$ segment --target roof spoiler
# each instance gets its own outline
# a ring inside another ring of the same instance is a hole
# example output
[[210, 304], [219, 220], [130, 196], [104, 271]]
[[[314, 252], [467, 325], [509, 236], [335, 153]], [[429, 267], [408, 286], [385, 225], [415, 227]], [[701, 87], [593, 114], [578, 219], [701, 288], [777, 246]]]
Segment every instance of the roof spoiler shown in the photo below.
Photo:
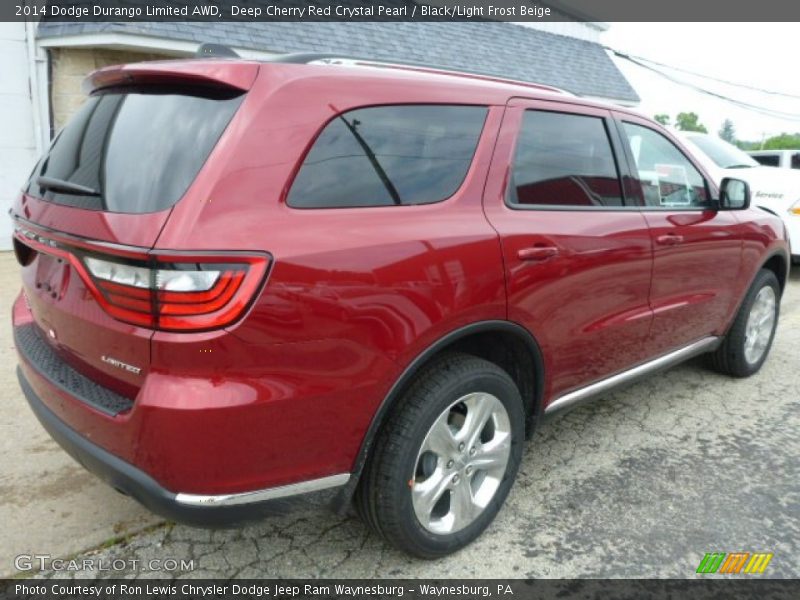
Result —
[[119, 86], [136, 85], [167, 85], [174, 84], [245, 91], [251, 89], [259, 70], [259, 64], [254, 62], [208, 60], [172, 61], [146, 62], [111, 66], [93, 72], [83, 81], [82, 90], [87, 94], [100, 89]]

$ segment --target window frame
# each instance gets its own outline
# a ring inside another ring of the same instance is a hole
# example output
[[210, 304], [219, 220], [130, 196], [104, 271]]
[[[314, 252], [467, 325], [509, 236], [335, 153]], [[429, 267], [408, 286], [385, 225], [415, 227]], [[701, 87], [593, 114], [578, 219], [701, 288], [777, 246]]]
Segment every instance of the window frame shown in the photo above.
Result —
[[[562, 104], [562, 103], [547, 106], [542, 102], [529, 101], [515, 102], [513, 98], [506, 108], [519, 108], [518, 118], [513, 122], [514, 132], [514, 139], [508, 166], [508, 173], [503, 198], [504, 205], [512, 210], [521, 211], [598, 212], [634, 212], [639, 210], [640, 206], [629, 202], [636, 198], [631, 195], [626, 180], [628, 168], [624, 153], [624, 148], [610, 111], [587, 106]], [[534, 112], [560, 114], [569, 116], [591, 118], [600, 120], [606, 133], [617, 175], [623, 206], [594, 206], [538, 204], [520, 204], [511, 202], [509, 197], [518, 144], [521, 138], [525, 114], [529, 111]]]
[[[453, 199], [463, 190], [476, 166], [476, 161], [481, 145], [486, 134], [492, 108], [491, 104], [455, 102], [431, 102], [421, 101], [419, 102], [387, 102], [350, 106], [343, 110], [339, 110], [327, 118], [316, 130], [299, 157], [293, 168], [281, 195], [280, 203], [290, 210], [303, 211], [359, 210], [392, 209], [399, 209], [440, 205]], [[432, 106], [447, 107], [463, 107], [482, 108], [486, 111], [469, 164], [460, 183], [450, 195], [441, 199], [424, 203], [339, 206], [295, 206], [289, 203], [289, 197], [308, 156], [315, 146], [319, 139], [331, 123], [349, 113], [360, 110], [399, 107], [421, 107], [428, 107]]]
[[[623, 147], [629, 175], [637, 183], [638, 187], [636, 194], [639, 200], [639, 210], [643, 212], [702, 212], [718, 210], [713, 189], [709, 182], [711, 181], [705, 170], [684, 150], [680, 144], [665, 131], [661, 131], [651, 123], [643, 119], [636, 118], [632, 115], [616, 113], [614, 119], [617, 131]], [[648, 129], [660, 136], [670, 143], [697, 172], [703, 180], [707, 199], [707, 204], [703, 206], [654, 206], [645, 204], [640, 192], [642, 183], [639, 177], [639, 171], [624, 127], [626, 123]]]

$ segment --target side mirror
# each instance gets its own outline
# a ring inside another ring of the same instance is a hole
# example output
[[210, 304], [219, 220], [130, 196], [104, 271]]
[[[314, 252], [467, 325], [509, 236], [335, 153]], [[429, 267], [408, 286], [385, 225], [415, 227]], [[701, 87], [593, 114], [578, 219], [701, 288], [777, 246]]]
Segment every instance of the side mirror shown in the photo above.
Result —
[[749, 208], [751, 199], [749, 186], [747, 182], [733, 178], [723, 178], [720, 187], [720, 195], [719, 206], [720, 210], [743, 210]]

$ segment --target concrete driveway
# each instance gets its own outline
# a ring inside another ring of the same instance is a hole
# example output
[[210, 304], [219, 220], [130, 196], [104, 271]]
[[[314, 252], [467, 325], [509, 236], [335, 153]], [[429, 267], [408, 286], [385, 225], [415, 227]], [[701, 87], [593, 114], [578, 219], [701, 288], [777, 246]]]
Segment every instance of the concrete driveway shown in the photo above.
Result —
[[[39, 576], [337, 577], [692, 577], [705, 552], [774, 552], [764, 576], [799, 577], [800, 569], [800, 276], [797, 272], [790, 282], [772, 355], [760, 374], [748, 380], [732, 380], [707, 371], [697, 362], [687, 364], [543, 424], [527, 449], [517, 482], [504, 509], [484, 537], [452, 557], [433, 562], [414, 560], [396, 551], [366, 530], [355, 517], [339, 517], [320, 509], [270, 519], [241, 529], [212, 531], [165, 524], [80, 556], [126, 567], [119, 571], [64, 573], [45, 569]], [[12, 557], [21, 553], [43, 553], [64, 557], [157, 523], [132, 502], [105, 488], [80, 470], [49, 440], [29, 413], [13, 378], [10, 332], [6, 323], [2, 330], [3, 363], [0, 384], [7, 406], [2, 426], [4, 457], [0, 493], [0, 518], [7, 526], [0, 547], [1, 573], [14, 574]], [[3, 312], [7, 316], [14, 284], [11, 258], [0, 258]], [[146, 571], [151, 560], [193, 560], [191, 570]]]
[[3, 534], [0, 538], [0, 577], [15, 575], [13, 558], [22, 553], [47, 552], [64, 556], [98, 546], [110, 540], [142, 529], [160, 521], [131, 500], [111, 490], [72, 460], [46, 433], [30, 410], [19, 388], [16, 375], [16, 359], [10, 322], [11, 307], [20, 287], [17, 263], [12, 252], [0, 252], [0, 398], [3, 404], [0, 426], [0, 450], [3, 456], [0, 471], [0, 522], [4, 524]]

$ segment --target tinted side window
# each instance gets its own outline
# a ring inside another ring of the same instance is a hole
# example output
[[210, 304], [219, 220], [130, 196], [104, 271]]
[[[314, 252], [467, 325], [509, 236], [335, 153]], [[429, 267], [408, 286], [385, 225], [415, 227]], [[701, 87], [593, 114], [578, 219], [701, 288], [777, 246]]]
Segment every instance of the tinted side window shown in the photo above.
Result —
[[777, 167], [780, 165], [780, 155], [758, 155], [752, 157], [762, 165], [766, 166], [770, 166]]
[[793, 153], [791, 156], [790, 164], [790, 168], [795, 169], [800, 169], [800, 153]]
[[[243, 100], [243, 96], [205, 91], [194, 93], [190, 90], [151, 87], [147, 88], [132, 88], [90, 97], [60, 133], [35, 169], [28, 184], [27, 193], [55, 203], [89, 209], [125, 213], [143, 213], [159, 211], [173, 206], [182, 196], [193, 181]], [[97, 193], [89, 195], [76, 195], [43, 187], [36, 183], [40, 176], [90, 188]]]
[[321, 133], [306, 157], [289, 193], [287, 204], [297, 208], [334, 208], [424, 204], [444, 200], [457, 191], [465, 177], [473, 157], [487, 113], [487, 107], [431, 105], [399, 105], [352, 110], [334, 118]]
[[708, 206], [708, 200], [704, 178], [700, 173], [676, 146], [665, 137], [651, 129], [630, 123], [624, 123], [624, 128], [638, 172], [643, 194], [645, 205], [649, 207], [686, 208]]
[[528, 110], [525, 114], [518, 138], [509, 193], [509, 201], [512, 205], [575, 206], [622, 206], [623, 202], [620, 183], [612, 149], [603, 119], [596, 117]]

